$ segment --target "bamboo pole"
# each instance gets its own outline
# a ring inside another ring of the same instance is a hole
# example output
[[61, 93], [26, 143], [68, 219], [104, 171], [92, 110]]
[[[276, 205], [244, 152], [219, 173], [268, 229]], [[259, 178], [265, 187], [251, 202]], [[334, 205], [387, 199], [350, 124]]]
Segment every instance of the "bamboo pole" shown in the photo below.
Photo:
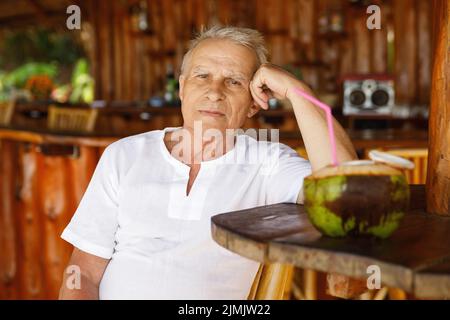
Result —
[[429, 123], [429, 144], [427, 189], [427, 212], [448, 216], [450, 215], [450, 107], [450, 21], [450, 0], [434, 0], [433, 4], [434, 30], [434, 59], [431, 92], [431, 103]]

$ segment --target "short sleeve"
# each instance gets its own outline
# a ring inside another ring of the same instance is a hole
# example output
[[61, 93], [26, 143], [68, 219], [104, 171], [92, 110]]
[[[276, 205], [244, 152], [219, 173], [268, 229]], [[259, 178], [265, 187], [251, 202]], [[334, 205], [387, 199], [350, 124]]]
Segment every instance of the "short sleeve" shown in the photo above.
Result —
[[117, 215], [118, 209], [117, 195], [118, 187], [117, 144], [113, 143], [105, 149], [98, 163], [91, 179], [78, 207], [70, 221], [60, 237], [79, 249], [88, 253], [107, 259], [111, 258], [115, 245], [115, 235], [118, 225]]
[[[310, 162], [299, 156], [297, 152], [291, 148], [279, 142], [271, 160], [270, 169], [266, 174], [266, 204], [285, 203], [296, 203], [299, 193], [302, 192], [304, 178], [312, 173]], [[300, 203], [303, 203], [303, 198], [300, 196]]]

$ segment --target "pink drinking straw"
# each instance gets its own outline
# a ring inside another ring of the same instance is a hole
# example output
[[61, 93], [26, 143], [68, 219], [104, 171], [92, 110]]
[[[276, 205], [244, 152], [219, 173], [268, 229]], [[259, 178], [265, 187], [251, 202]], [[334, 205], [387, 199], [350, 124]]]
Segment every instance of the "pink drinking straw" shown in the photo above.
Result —
[[331, 108], [327, 105], [317, 99], [316, 98], [297, 88], [294, 88], [295, 92], [301, 96], [322, 109], [326, 112], [328, 130], [331, 147], [332, 159], [332, 163], [335, 167], [336, 166], [338, 165], [336, 153], [336, 147], [334, 131], [333, 127], [332, 118]]

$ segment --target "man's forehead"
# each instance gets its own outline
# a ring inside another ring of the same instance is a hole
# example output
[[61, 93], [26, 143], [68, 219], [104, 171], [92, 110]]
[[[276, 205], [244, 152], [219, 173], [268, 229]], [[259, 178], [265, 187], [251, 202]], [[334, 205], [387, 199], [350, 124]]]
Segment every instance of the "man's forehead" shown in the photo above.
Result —
[[239, 76], [245, 78], [251, 76], [247, 70], [241, 66], [237, 65], [229, 65], [213, 64], [209, 64], [205, 61], [203, 61], [199, 63], [194, 63], [192, 67], [192, 72], [207, 71], [211, 70], [216, 72], [219, 71], [223, 73], [225, 75], [230, 75]]
[[[211, 67], [219, 65], [235, 72], [240, 72], [244, 74], [251, 72], [253, 73], [256, 62], [256, 55], [249, 48], [233, 43], [228, 40], [224, 40], [206, 39], [193, 50], [191, 58], [191, 70], [198, 66]], [[228, 48], [225, 46], [232, 46]], [[252, 56], [252, 59], [248, 56]]]

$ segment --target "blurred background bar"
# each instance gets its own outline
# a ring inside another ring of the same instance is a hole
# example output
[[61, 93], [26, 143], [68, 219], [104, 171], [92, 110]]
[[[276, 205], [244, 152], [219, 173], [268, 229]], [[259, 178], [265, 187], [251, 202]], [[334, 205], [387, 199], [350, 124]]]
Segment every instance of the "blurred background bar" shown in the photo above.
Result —
[[[60, 0], [1, 0], [0, 6], [0, 299], [48, 299], [57, 297], [63, 271], [72, 248], [58, 237], [72, 216], [86, 188], [100, 155], [108, 144], [122, 137], [171, 126], [183, 125], [178, 91], [178, 80], [182, 58], [192, 38], [202, 28], [216, 24], [255, 28], [264, 34], [269, 51], [269, 61], [285, 68], [312, 87], [319, 99], [332, 106], [334, 115], [347, 131], [362, 159], [372, 148], [390, 151], [420, 162], [420, 171], [408, 176], [410, 183], [425, 183], [429, 109], [434, 40], [432, 29], [433, 1], [410, 0], [290, 0], [112, 0], [67, 1]], [[246, 122], [245, 128], [280, 129], [279, 139], [307, 157], [292, 108], [288, 101], [272, 101], [270, 110], [263, 111]], [[368, 4], [379, 5], [381, 21], [380, 29], [368, 29]], [[71, 4], [80, 7], [80, 29], [68, 29], [67, 22], [71, 14], [66, 11]]]

